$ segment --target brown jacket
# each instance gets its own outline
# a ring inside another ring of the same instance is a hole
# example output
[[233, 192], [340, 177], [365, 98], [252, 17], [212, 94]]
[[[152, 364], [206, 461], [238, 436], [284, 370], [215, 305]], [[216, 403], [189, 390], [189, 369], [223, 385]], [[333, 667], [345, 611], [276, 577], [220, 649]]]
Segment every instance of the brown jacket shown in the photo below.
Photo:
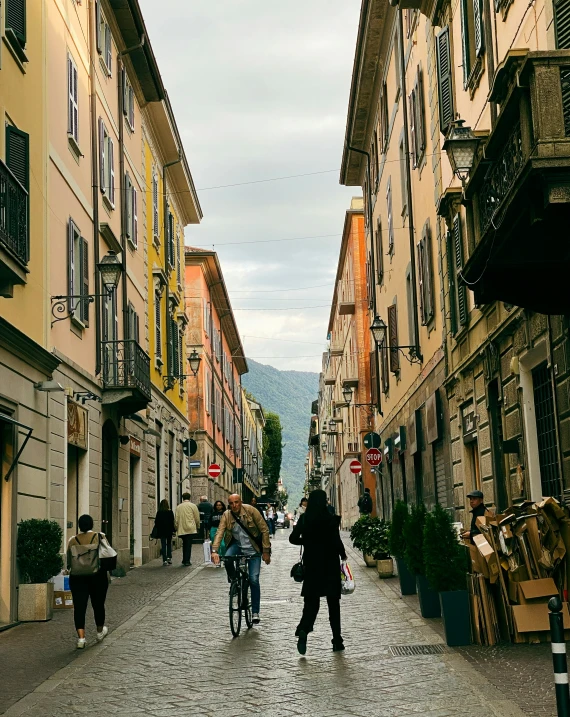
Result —
[[[263, 551], [270, 552], [271, 546], [268, 526], [258, 509], [247, 504], [242, 504], [241, 511], [239, 517], [241, 522], [253, 536], [257, 536], [262, 535], [262, 543]], [[236, 522], [230, 509], [226, 510], [222, 517], [217, 531], [212, 544], [212, 551], [217, 552], [223, 537], [227, 547], [233, 538], [232, 532]], [[250, 536], [250, 541], [253, 548], [257, 551], [260, 551], [257, 544]]]

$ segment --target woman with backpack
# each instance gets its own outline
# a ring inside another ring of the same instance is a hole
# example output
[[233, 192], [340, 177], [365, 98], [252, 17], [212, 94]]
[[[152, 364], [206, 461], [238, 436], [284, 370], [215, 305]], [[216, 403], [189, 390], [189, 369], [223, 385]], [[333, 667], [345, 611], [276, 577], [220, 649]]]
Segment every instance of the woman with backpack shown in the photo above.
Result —
[[102, 547], [108, 552], [115, 552], [109, 545], [103, 533], [93, 532], [94, 521], [90, 515], [84, 514], [78, 518], [78, 525], [80, 532], [69, 540], [67, 551], [67, 563], [70, 576], [69, 582], [73, 600], [75, 627], [78, 635], [77, 648], [82, 649], [86, 647], [85, 626], [87, 606], [90, 598], [94, 615], [97, 632], [96, 638], [98, 642], [102, 641], [108, 633], [108, 628], [105, 624], [105, 602], [109, 583], [108, 572], [112, 564], [106, 562], [109, 558], [101, 557]]
[[175, 533], [175, 519], [174, 514], [169, 505], [168, 500], [164, 499], [160, 503], [158, 511], [155, 518], [153, 533], [161, 540], [161, 552], [163, 559], [163, 566], [172, 565], [172, 540]]

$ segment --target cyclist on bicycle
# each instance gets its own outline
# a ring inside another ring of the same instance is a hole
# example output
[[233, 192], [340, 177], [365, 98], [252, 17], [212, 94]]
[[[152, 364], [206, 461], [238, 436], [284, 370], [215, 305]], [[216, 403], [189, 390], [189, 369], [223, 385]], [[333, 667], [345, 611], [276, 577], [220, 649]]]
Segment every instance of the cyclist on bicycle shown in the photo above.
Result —
[[[219, 564], [220, 558], [217, 551], [224, 538], [226, 547], [225, 557], [243, 555], [250, 558], [249, 563], [249, 576], [251, 587], [251, 595], [253, 619], [253, 624], [260, 624], [260, 588], [259, 577], [262, 558], [268, 566], [271, 560], [271, 546], [268, 526], [259, 511], [255, 508], [242, 502], [242, 498], [237, 493], [229, 496], [229, 509], [223, 514], [212, 545], [212, 559], [215, 564]], [[230, 573], [233, 567], [230, 563], [226, 563], [228, 578], [232, 577]]]

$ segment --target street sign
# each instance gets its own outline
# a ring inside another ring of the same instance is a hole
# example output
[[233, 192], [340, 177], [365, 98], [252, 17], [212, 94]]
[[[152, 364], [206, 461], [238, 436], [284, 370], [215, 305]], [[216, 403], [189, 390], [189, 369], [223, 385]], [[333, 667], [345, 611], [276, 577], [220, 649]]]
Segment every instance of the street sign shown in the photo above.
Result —
[[183, 451], [184, 455], [188, 456], [192, 456], [196, 453], [198, 448], [197, 443], [194, 439], [189, 438], [182, 442]]
[[369, 448], [366, 453], [366, 460], [370, 466], [375, 467], [379, 466], [382, 460], [382, 455], [381, 451], [377, 448]]
[[354, 459], [350, 464], [350, 469], [351, 473], [356, 474], [361, 473], [362, 469], [362, 466], [359, 460]]
[[201, 467], [201, 461], [197, 460], [192, 460], [194, 461], [189, 461], [189, 467], [192, 468], [197, 468]]
[[368, 449], [373, 448], [380, 448], [381, 440], [379, 434], [372, 432], [368, 432], [364, 437], [363, 442], [364, 446]]
[[208, 471], [208, 475], [212, 478], [216, 478], [220, 476], [221, 470], [220, 466], [214, 463], [209, 466]]
[[242, 468], [234, 468], [233, 471], [233, 484], [238, 484], [243, 482], [244, 474], [244, 469]]

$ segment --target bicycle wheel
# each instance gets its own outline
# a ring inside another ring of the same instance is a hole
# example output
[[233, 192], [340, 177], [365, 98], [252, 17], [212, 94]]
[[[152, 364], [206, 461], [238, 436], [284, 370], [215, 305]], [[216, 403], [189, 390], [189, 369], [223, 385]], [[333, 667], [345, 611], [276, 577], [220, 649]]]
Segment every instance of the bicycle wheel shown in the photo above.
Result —
[[245, 618], [246, 624], [248, 629], [251, 629], [253, 625], [253, 619], [251, 597], [251, 588], [250, 583], [248, 579], [244, 579], [243, 583], [242, 594], [242, 607]]
[[230, 626], [232, 634], [235, 638], [239, 635], [241, 627], [241, 621], [242, 617], [241, 612], [241, 602], [240, 585], [239, 580], [234, 580], [231, 584], [229, 596], [229, 610]]

